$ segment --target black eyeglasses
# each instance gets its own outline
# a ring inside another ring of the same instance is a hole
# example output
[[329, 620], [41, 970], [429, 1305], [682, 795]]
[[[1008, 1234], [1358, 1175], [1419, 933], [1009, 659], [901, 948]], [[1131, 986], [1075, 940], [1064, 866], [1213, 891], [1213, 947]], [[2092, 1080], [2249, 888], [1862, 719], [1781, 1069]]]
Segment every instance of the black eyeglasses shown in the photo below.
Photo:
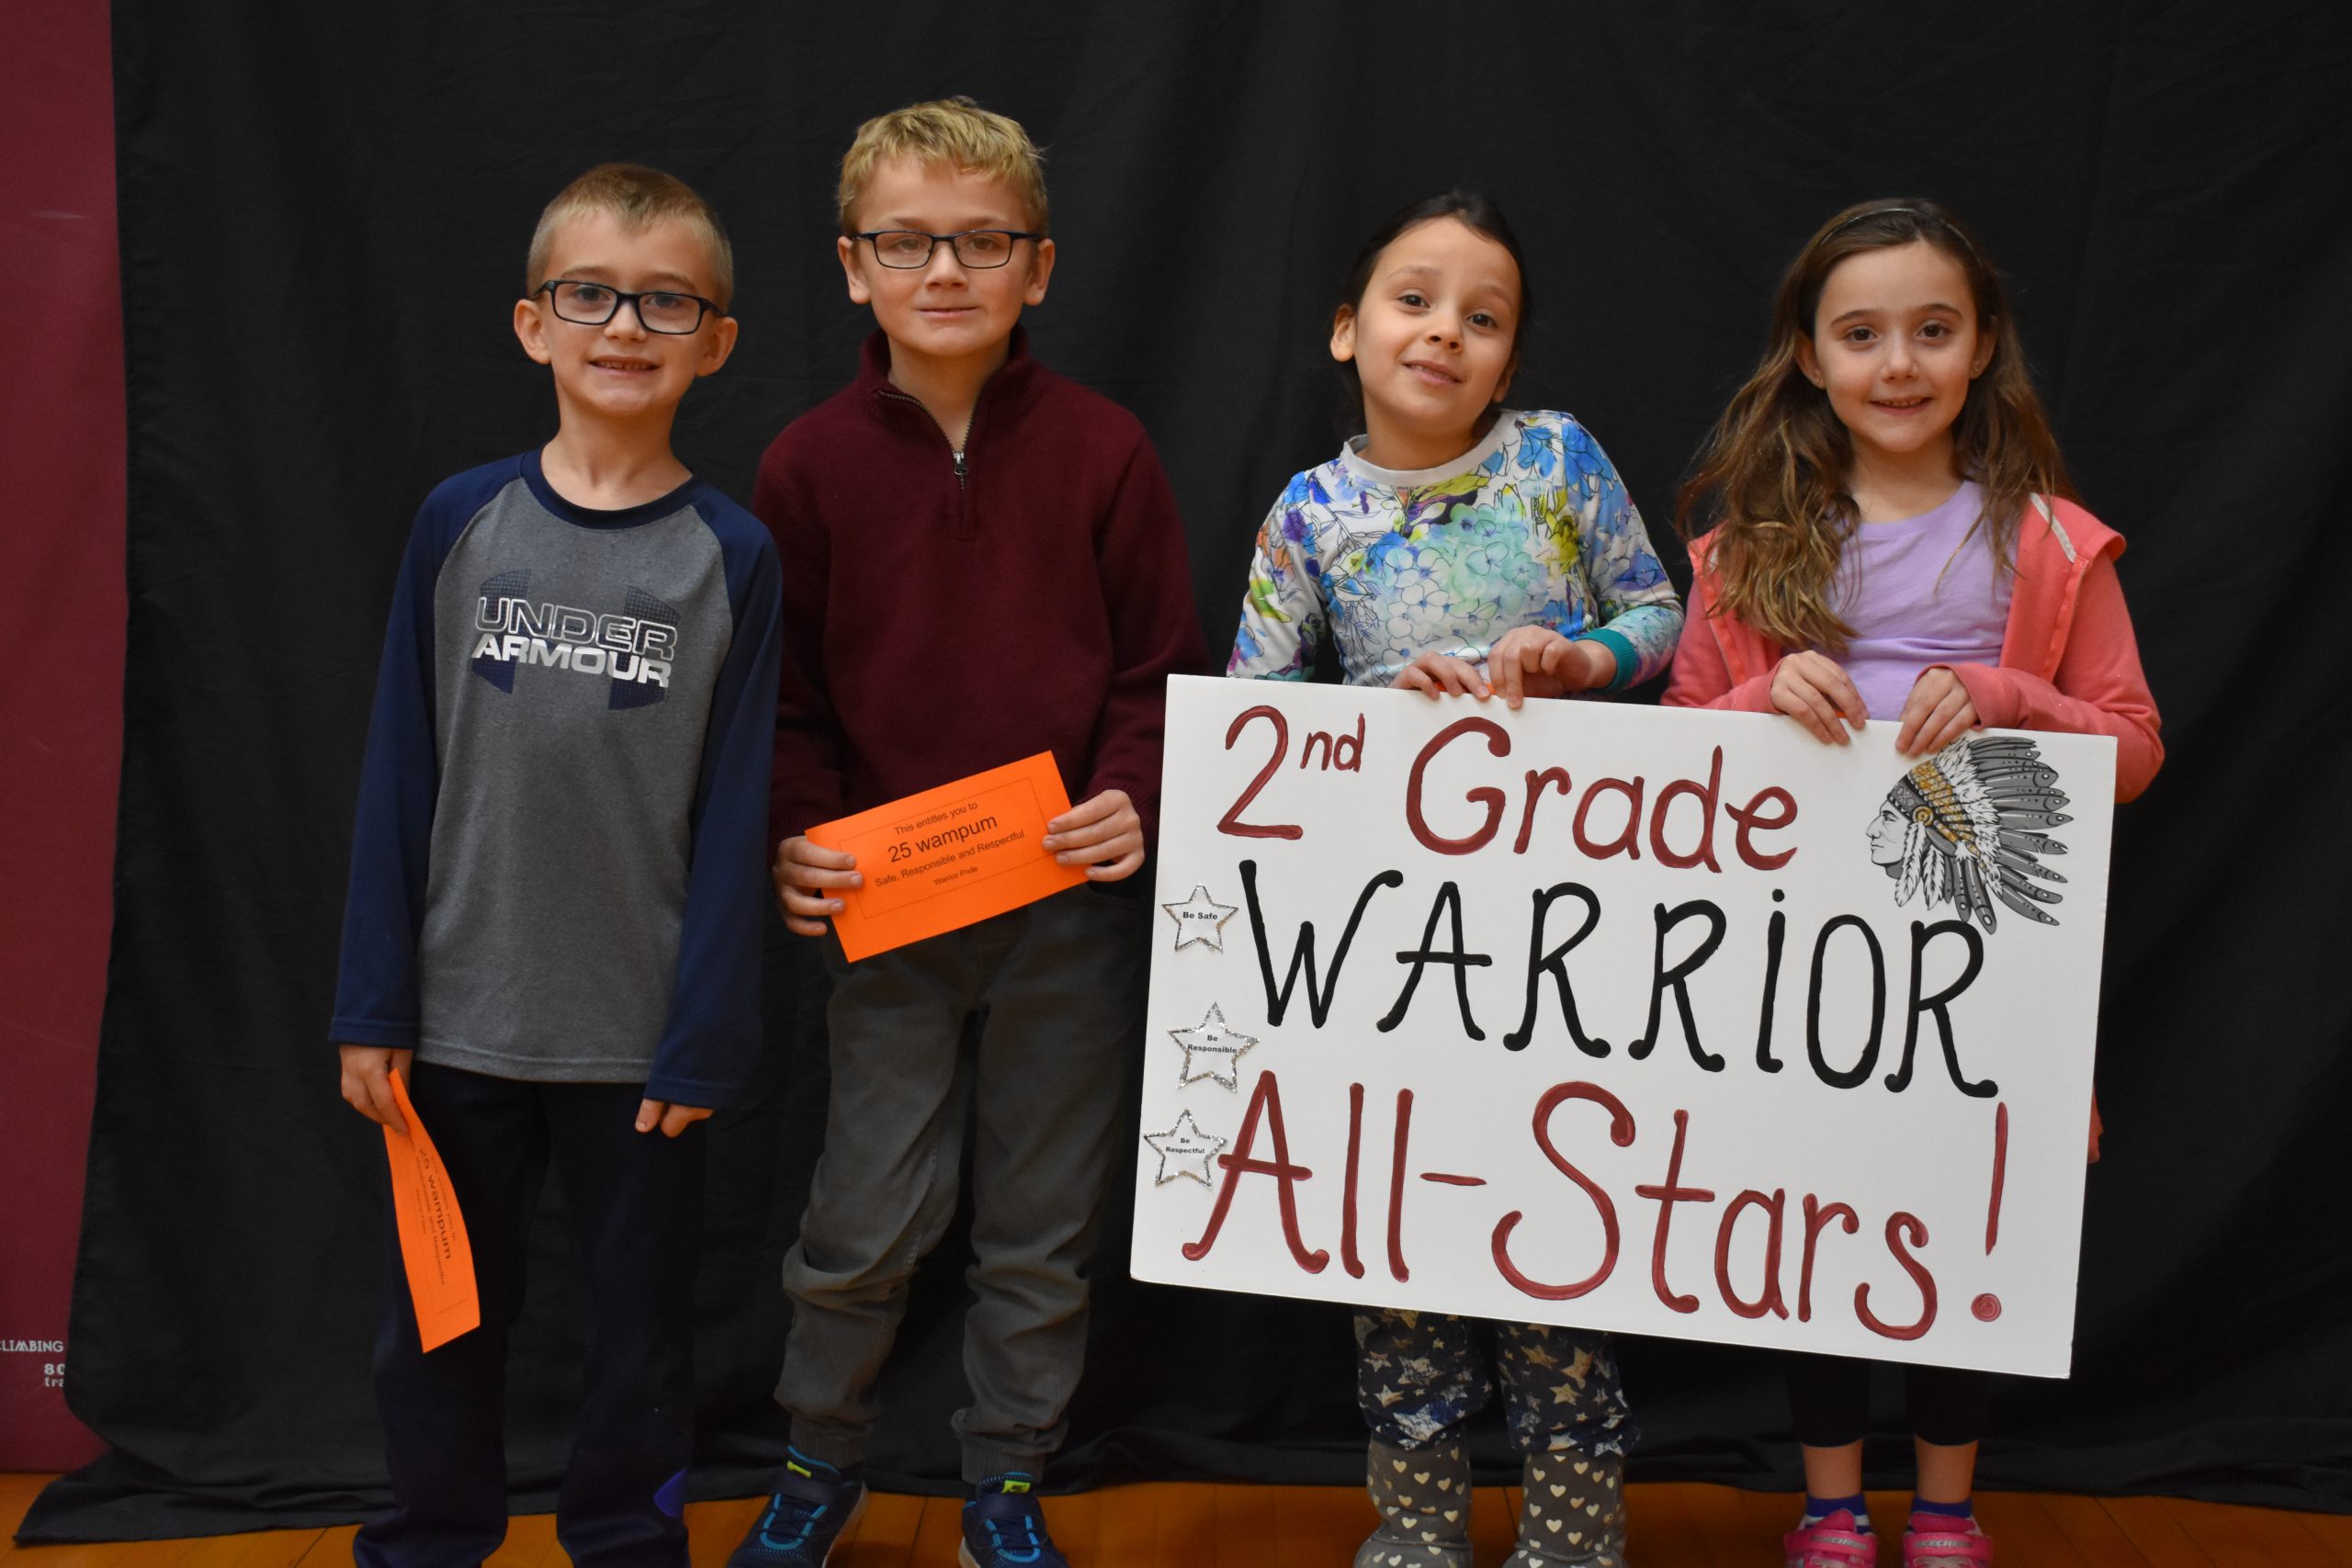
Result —
[[929, 265], [938, 243], [948, 242], [959, 265], [969, 269], [993, 269], [1008, 265], [1016, 241], [1042, 239], [1035, 232], [979, 228], [950, 234], [935, 234], [906, 230], [887, 230], [859, 232], [854, 237], [869, 242], [880, 265], [896, 269], [914, 269]]
[[666, 334], [689, 334], [697, 330], [707, 313], [724, 313], [717, 303], [702, 297], [673, 290], [623, 291], [605, 284], [555, 278], [542, 284], [537, 291], [548, 294], [557, 317], [575, 324], [604, 325], [611, 321], [624, 303], [630, 305], [646, 332]]

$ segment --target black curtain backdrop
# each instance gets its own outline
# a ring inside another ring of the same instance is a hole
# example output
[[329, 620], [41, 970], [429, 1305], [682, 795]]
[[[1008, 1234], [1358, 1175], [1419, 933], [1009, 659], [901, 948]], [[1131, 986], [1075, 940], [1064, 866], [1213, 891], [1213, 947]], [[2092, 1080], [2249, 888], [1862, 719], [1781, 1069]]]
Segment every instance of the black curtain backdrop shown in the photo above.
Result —
[[[1542, 311], [1517, 399], [1573, 409], [1607, 444], [1668, 553], [1672, 494], [1701, 434], [1754, 357], [1776, 274], [1822, 217], [1859, 197], [1924, 192], [1966, 214], [2015, 281], [2025, 338], [2084, 496], [2133, 542], [2122, 567], [2172, 759], [2118, 829], [2099, 1079], [2110, 1132], [2089, 1190], [2075, 1377], [2012, 1386], [1982, 1469], [1990, 1485], [2158, 1492], [2352, 1509], [2352, 1242], [2335, 1194], [2352, 1083], [2341, 944], [2346, 701], [2346, 423], [2352, 423], [2351, 60], [2333, 7], [2282, 5], [1831, 6], [1811, 3], [1388, 6], [1352, 0], [1069, 11], [946, 5], [203, 6], [118, 0], [115, 25], [130, 435], [129, 671], [116, 931], [74, 1322], [73, 1406], [114, 1452], [41, 1500], [28, 1539], [141, 1536], [354, 1518], [386, 1496], [368, 1372], [382, 1185], [379, 1135], [338, 1101], [327, 1019], [356, 769], [393, 567], [415, 504], [439, 477], [546, 438], [553, 400], [506, 326], [537, 207], [586, 164], [630, 157], [677, 171], [718, 203], [740, 245], [741, 351], [688, 400], [678, 439], [686, 459], [740, 498], [772, 433], [846, 379], [870, 320], [845, 301], [831, 244], [836, 159], [864, 116], [959, 91], [1020, 118], [1048, 149], [1061, 266], [1032, 328], [1040, 357], [1136, 410], [1174, 476], [1210, 644], [1227, 647], [1252, 530], [1283, 479], [1334, 450], [1326, 332], [1336, 281], [1363, 233], [1405, 200], [1461, 182], [1498, 197], [1526, 241]], [[1344, 1483], [1362, 1477], [1346, 1316], [1329, 1307], [1145, 1287], [1125, 1279], [1124, 1190], [1102, 1254], [1092, 1360], [1058, 1485], [1151, 1475]], [[706, 1494], [752, 1491], [782, 1442], [768, 1396], [785, 1320], [775, 1278], [818, 1151], [826, 1069], [811, 967], [774, 927], [769, 1056], [752, 1102], [716, 1125], [700, 1357]], [[1637, 1341], [1624, 1354], [1645, 1433], [1638, 1474], [1792, 1484], [1794, 1457], [1770, 1364], [1719, 1347]], [[545, 1503], [563, 1456], [583, 1331], [560, 1214], [543, 1224], [510, 1385], [517, 1503]], [[876, 1467], [894, 1484], [952, 1477], [962, 1263], [952, 1243], [927, 1270], [891, 1372]], [[976, 623], [972, 651], [1018, 678], [1021, 648]], [[1874, 1480], [1905, 1461], [1891, 1403]]]

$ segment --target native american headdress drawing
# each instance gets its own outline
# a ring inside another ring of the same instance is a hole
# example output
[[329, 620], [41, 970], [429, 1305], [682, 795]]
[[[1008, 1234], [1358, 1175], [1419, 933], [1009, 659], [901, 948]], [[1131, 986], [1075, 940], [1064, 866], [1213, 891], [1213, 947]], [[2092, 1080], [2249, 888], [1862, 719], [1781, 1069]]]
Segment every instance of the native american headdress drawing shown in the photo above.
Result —
[[1873, 856], [1897, 882], [1894, 901], [1903, 906], [1917, 893], [1929, 907], [1948, 900], [1989, 933], [1996, 928], [1996, 901], [2039, 923], [2058, 923], [2037, 905], [2059, 903], [2061, 897], [2034, 882], [2064, 883], [2064, 877], [2042, 865], [2037, 856], [2064, 854], [2067, 846], [2043, 833], [2073, 820], [2061, 810], [2069, 798], [2056, 787], [2058, 776], [2030, 739], [2001, 737], [1959, 739], [1911, 769], [1891, 790], [1872, 828]]

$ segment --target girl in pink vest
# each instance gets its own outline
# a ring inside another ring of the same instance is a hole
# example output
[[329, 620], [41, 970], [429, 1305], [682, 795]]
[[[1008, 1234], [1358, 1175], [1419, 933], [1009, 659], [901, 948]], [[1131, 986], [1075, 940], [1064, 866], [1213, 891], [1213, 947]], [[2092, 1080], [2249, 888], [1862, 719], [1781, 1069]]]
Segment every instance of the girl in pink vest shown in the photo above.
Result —
[[[1871, 718], [1899, 720], [1898, 749], [1926, 759], [1978, 726], [2105, 734], [2117, 739], [2117, 799], [2129, 801], [2145, 788], [2163, 760], [2157, 721], [2114, 565], [2124, 542], [2076, 503], [2027, 369], [2001, 279], [1967, 231], [1931, 201], [1861, 203], [1834, 217], [1806, 244], [1779, 288], [1765, 358], [1727, 406], [1682, 494], [1679, 522], [1691, 541], [1694, 586], [1665, 704], [1783, 713], [1831, 745]], [[1788, 1568], [1865, 1568], [1877, 1561], [1861, 1485], [1870, 1362], [1792, 1354], [1786, 1375], [1808, 1489], [1804, 1519], [1786, 1537]], [[1905, 1568], [1973, 1568], [1993, 1557], [1971, 1506], [1976, 1448], [1990, 1401], [1991, 1373], [1910, 1365], [1905, 1371], [1918, 1487], [1903, 1543]]]

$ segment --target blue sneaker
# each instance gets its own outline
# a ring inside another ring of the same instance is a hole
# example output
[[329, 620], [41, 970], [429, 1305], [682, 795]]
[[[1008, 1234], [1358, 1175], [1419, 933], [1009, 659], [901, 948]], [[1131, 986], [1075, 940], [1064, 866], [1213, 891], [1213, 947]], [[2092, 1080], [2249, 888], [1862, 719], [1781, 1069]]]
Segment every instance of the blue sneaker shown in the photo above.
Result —
[[788, 1449], [788, 1458], [765, 1510], [728, 1560], [727, 1568], [823, 1568], [839, 1539], [864, 1510], [867, 1494], [862, 1483], [845, 1478], [837, 1468]]
[[958, 1559], [961, 1568], [1069, 1568], [1066, 1558], [1053, 1546], [1035, 1489], [1035, 1478], [1017, 1471], [988, 1478], [976, 1485], [974, 1497], [964, 1506]]

